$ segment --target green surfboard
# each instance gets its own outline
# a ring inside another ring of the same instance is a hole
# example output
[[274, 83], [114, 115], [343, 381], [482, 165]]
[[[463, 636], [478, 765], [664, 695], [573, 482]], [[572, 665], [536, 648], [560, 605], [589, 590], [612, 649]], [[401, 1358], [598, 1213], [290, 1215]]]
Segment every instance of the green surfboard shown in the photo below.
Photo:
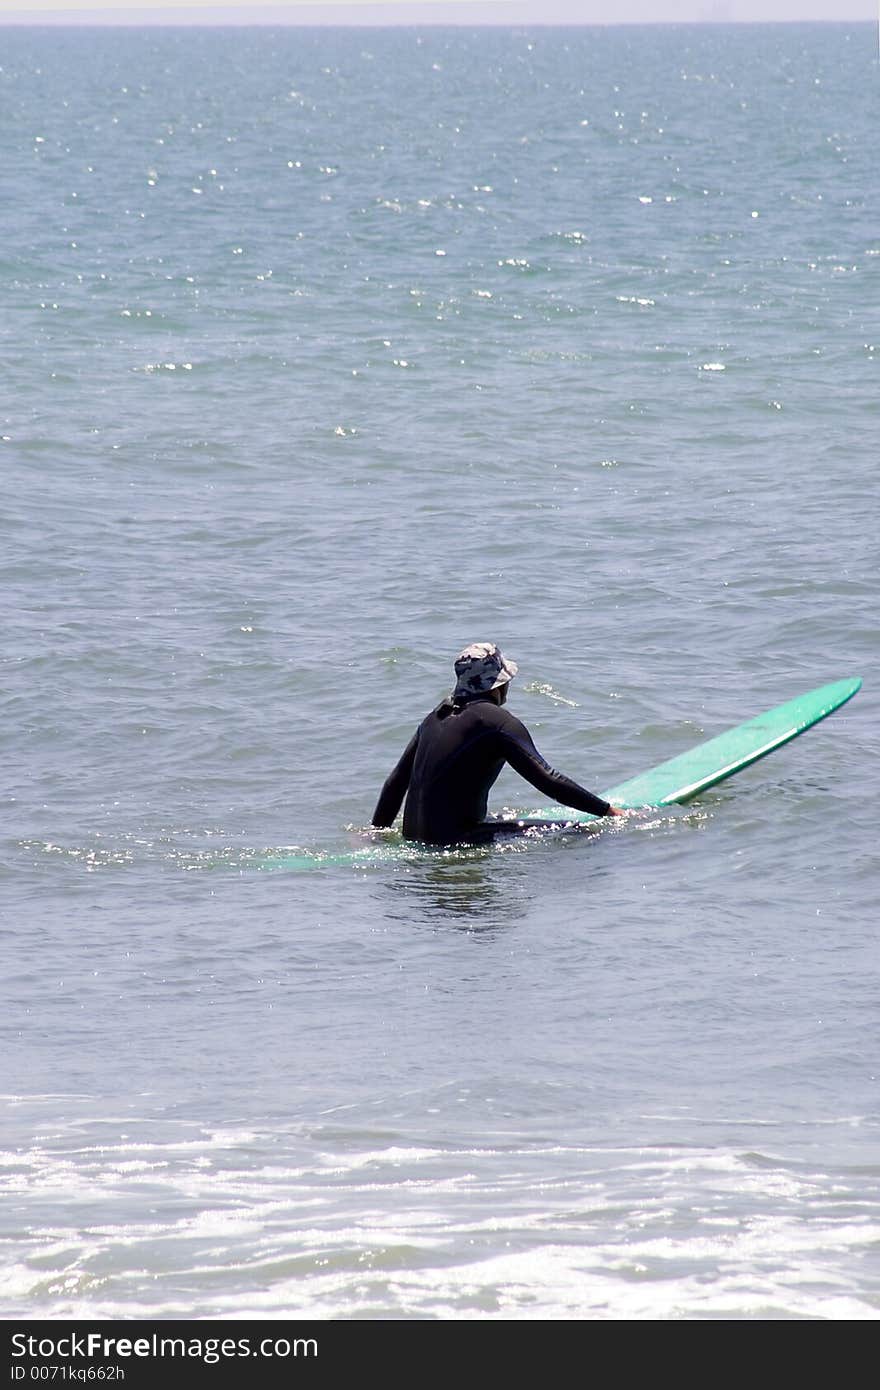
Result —
[[[862, 683], [860, 678], [849, 678], [817, 688], [744, 723], [601, 793], [602, 798], [624, 808], [638, 809], [685, 803], [768, 755], [837, 710], [857, 693]], [[268, 855], [258, 861], [258, 868], [299, 870], [340, 866], [363, 867], [436, 857], [486, 853], [485, 848], [432, 849], [402, 840], [391, 842], [385, 840], [359, 849], [328, 853], [301, 851]], [[601, 820], [588, 814], [559, 806], [533, 812], [517, 825], [524, 830], [540, 831], [540, 822], [563, 822], [569, 825]]]
[[[860, 678], [851, 678], [823, 686], [793, 699], [601, 793], [604, 799], [624, 808], [658, 807], [688, 801], [759, 760], [799, 735], [838, 709], [857, 693], [862, 683]], [[596, 818], [568, 809], [556, 807], [533, 814], [549, 819], [586, 821]]]

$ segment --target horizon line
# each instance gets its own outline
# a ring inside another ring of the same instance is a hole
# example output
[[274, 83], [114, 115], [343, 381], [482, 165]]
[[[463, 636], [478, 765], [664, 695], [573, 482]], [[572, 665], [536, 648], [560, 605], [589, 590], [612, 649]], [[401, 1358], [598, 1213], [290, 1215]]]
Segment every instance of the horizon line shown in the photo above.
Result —
[[729, 28], [756, 27], [875, 26], [878, 21], [860, 16], [816, 18], [760, 18], [740, 19], [706, 16], [696, 18], [588, 20], [568, 19], [481, 19], [416, 17], [394, 20], [391, 15], [354, 17], [350, 16], [337, 20], [296, 15], [293, 7], [271, 7], [282, 12], [258, 17], [233, 17], [250, 7], [240, 6], [200, 7], [196, 15], [191, 8], [182, 14], [165, 7], [139, 7], [126, 11], [90, 10], [85, 8], [76, 10], [0, 11], [0, 27], [40, 28], [45, 27], [148, 27], [158, 28], [201, 27], [260, 28], [267, 27], [356, 29], [377, 28], [469, 28], [590, 29], [682, 27]]

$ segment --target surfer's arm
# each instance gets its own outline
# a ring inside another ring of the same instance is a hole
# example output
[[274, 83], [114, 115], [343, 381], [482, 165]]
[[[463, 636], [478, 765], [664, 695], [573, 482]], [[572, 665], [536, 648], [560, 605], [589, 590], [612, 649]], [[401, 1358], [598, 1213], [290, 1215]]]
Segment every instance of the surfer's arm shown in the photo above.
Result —
[[395, 767], [385, 782], [372, 817], [372, 825], [378, 828], [385, 828], [391, 826], [399, 811], [409, 785], [418, 739], [418, 731], [416, 731]]
[[621, 814], [602, 798], [589, 791], [571, 779], [553, 769], [539, 753], [525, 727], [513, 717], [509, 715], [509, 723], [502, 736], [504, 756], [509, 764], [526, 780], [537, 789], [558, 803], [597, 816]]

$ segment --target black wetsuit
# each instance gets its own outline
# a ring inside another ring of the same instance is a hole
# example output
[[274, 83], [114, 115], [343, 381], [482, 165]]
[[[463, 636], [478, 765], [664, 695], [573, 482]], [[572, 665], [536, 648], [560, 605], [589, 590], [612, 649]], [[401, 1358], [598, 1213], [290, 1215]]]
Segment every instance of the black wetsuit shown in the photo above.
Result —
[[486, 838], [517, 827], [517, 822], [486, 821], [488, 795], [505, 762], [551, 800], [600, 817], [609, 814], [610, 804], [551, 768], [540, 755], [523, 723], [485, 694], [462, 702], [444, 701], [422, 721], [384, 785], [371, 821], [376, 827], [390, 827], [406, 795], [403, 828], [404, 837], [426, 843], [447, 845]]

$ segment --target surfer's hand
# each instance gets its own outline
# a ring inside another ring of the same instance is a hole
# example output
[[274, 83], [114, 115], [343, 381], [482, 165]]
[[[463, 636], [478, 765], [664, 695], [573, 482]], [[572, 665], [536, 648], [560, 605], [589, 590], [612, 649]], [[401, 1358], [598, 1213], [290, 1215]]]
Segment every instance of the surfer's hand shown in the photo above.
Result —
[[620, 808], [616, 807], [612, 805], [609, 810], [607, 814], [611, 816], [619, 817], [625, 815], [625, 811]]

